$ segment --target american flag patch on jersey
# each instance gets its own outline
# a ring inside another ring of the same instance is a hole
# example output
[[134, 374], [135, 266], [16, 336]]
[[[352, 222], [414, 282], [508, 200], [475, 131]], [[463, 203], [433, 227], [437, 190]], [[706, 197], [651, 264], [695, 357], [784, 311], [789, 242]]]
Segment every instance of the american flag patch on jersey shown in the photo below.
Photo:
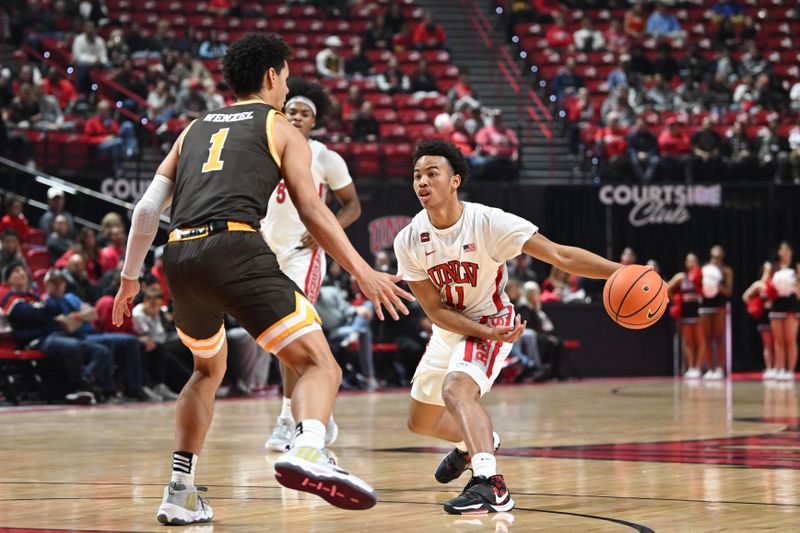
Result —
[[420, 239], [421, 243], [426, 243], [430, 242], [430, 236], [428, 232], [424, 232], [420, 234]]
[[469, 243], [471, 244], [466, 244], [463, 246], [463, 250], [467, 252], [474, 252], [478, 249], [475, 243]]

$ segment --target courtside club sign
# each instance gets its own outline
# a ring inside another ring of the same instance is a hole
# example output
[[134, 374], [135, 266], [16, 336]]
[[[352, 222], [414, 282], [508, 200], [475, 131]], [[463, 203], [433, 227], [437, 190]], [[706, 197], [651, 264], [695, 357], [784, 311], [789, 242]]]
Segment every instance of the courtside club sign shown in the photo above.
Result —
[[605, 206], [631, 206], [628, 217], [631, 225], [639, 227], [651, 224], [671, 224], [676, 225], [685, 223], [691, 218], [689, 208], [691, 206], [717, 207], [721, 205], [722, 199], [722, 189], [720, 185], [703, 186], [699, 185], [605, 185], [599, 189], [599, 199]]

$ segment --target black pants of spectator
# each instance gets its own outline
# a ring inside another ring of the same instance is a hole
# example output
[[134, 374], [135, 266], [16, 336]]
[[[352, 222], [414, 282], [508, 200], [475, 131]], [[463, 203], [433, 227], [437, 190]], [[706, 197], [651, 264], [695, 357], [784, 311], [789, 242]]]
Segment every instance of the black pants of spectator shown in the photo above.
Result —
[[762, 180], [774, 180], [775, 183], [788, 182], [789, 181], [789, 154], [784, 152], [780, 152], [775, 157], [768, 161], [759, 161], [759, 175]]
[[164, 344], [156, 344], [155, 349], [146, 353], [145, 357], [147, 365], [148, 381], [152, 384], [164, 383], [173, 391], [179, 392], [191, 376], [193, 370], [190, 366], [186, 366], [185, 361], [185, 357], [181, 357], [178, 352], [188, 352], [191, 358], [191, 353], [180, 343], [168, 342]]
[[620, 154], [609, 159], [601, 164], [599, 171], [601, 180], [605, 182], [624, 182], [631, 181], [633, 176], [633, 172], [626, 154]]
[[562, 341], [557, 336], [540, 333], [537, 336], [537, 341], [543, 365], [550, 367], [550, 373], [549, 378], [562, 380], [567, 378], [563, 373], [561, 367], [563, 358], [564, 348]]
[[752, 156], [743, 158], [735, 160], [730, 160], [726, 161], [726, 176], [727, 181], [739, 182], [752, 180], [754, 176], [757, 176], [758, 168], [758, 164], [756, 158]]
[[91, 70], [94, 65], [84, 64], [79, 64], [75, 67], [76, 75], [76, 88], [79, 94], [89, 94], [91, 91], [92, 80], [91, 82]]
[[630, 164], [634, 178], [640, 182], [647, 183], [655, 181], [657, 178], [660, 160], [659, 154], [649, 154], [643, 159], [639, 158], [638, 153], [632, 150], [629, 153]]
[[686, 166], [686, 180], [688, 183], [709, 182], [718, 182], [723, 181], [725, 169], [722, 158], [715, 156], [705, 159], [693, 154], [689, 154]]

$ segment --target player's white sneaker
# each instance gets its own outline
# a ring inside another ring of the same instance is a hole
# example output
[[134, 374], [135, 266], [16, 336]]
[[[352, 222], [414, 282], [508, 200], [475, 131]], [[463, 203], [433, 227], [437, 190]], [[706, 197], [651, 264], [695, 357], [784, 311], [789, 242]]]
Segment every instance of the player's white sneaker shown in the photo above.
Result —
[[368, 484], [359, 478], [331, 463], [326, 451], [309, 447], [290, 448], [274, 465], [276, 481], [288, 488], [317, 495], [336, 507], [351, 510], [369, 509], [377, 503], [377, 492]]
[[776, 379], [780, 381], [790, 381], [794, 380], [794, 373], [786, 369], [782, 369], [778, 370], [775, 380]]
[[278, 417], [271, 435], [265, 444], [265, 448], [276, 451], [283, 452], [287, 451], [292, 446], [295, 430], [295, 424], [293, 419], [286, 417]]
[[334, 419], [333, 416], [331, 416], [326, 426], [325, 441], [325, 445], [329, 446], [337, 440], [339, 432], [339, 428]]
[[763, 380], [769, 380], [776, 379], [778, 371], [776, 368], [768, 368], [763, 372], [762, 377]]
[[213, 511], [206, 499], [199, 495], [197, 491], [206, 491], [207, 487], [188, 487], [180, 483], [172, 481], [165, 487], [162, 502], [157, 513], [157, 520], [161, 523], [167, 525], [184, 525], [194, 523], [210, 522], [213, 517]]
[[720, 380], [724, 379], [724, 372], [721, 367], [714, 369], [710, 369], [703, 375], [703, 379], [708, 380]]
[[690, 368], [684, 373], [683, 377], [686, 379], [699, 379], [701, 376], [701, 371], [697, 368]]

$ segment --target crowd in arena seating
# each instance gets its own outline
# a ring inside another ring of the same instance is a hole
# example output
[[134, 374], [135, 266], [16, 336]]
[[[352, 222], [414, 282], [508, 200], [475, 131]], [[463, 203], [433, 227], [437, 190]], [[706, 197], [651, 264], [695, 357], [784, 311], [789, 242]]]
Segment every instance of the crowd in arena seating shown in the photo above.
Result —
[[[166, 149], [185, 125], [200, 114], [231, 102], [233, 96], [221, 80], [220, 63], [229, 42], [245, 28], [260, 30], [275, 16], [299, 16], [301, 20], [282, 19], [295, 52], [292, 73], [324, 80], [335, 103], [331, 115], [316, 136], [338, 144], [346, 160], [365, 160], [354, 175], [400, 175], [400, 169], [385, 162], [406, 143], [437, 135], [458, 142], [468, 155], [476, 178], [515, 177], [519, 166], [518, 141], [513, 131], [495, 124], [495, 110], [483, 108], [469, 85], [467, 72], [456, 80], [457, 70], [449, 61], [446, 33], [430, 13], [391, 1], [385, 5], [357, 2], [247, 3], [225, 0], [210, 3], [188, 23], [182, 13], [159, 18], [142, 11], [142, 2], [94, 0], [13, 0], [0, 7], [0, 27], [10, 27], [0, 37], [18, 48], [12, 64], [0, 65], [0, 134], [8, 137], [8, 154], [32, 166], [43, 159], [40, 131], [55, 131], [79, 134], [71, 140], [87, 143], [90, 157], [105, 158], [121, 175], [123, 163], [139, 154], [140, 147], [155, 135]], [[381, 164], [370, 164], [373, 149], [350, 145], [381, 140]], [[297, 31], [298, 22], [309, 25], [310, 37]], [[337, 21], [346, 21], [351, 32], [337, 29]], [[67, 142], [63, 138], [51, 135], [51, 142]]]
[[498, 2], [498, 11], [504, 15], [508, 36], [526, 52], [533, 71], [538, 72], [568, 130], [571, 149], [593, 162], [602, 179], [648, 181], [659, 179], [698, 181], [733, 181], [751, 179], [800, 184], [800, 122], [796, 121], [800, 102], [800, 74], [791, 40], [800, 27], [800, 9], [782, 3], [728, 0], [712, 2], [693, 1], [615, 2], [533, 0], [518, 2]]

